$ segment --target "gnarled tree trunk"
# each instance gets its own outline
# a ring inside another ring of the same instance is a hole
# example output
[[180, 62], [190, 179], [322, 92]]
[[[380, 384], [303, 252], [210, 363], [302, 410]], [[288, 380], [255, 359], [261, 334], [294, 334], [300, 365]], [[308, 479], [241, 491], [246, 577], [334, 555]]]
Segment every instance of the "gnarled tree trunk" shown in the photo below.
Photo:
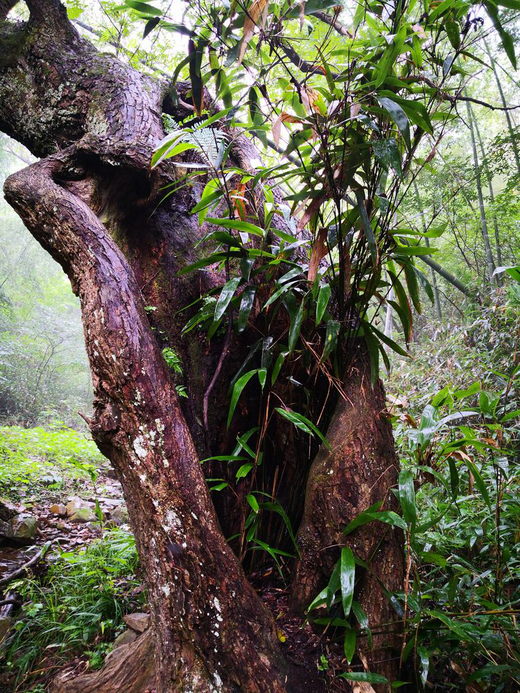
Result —
[[[235, 523], [225, 502], [218, 519], [200, 466], [200, 457], [229, 451], [233, 431], [227, 432], [219, 387], [212, 392], [208, 432], [203, 425], [203, 403], [222, 348], [222, 339], [211, 346], [200, 338], [182, 339], [181, 328], [187, 318], [178, 311], [205, 292], [222, 284], [225, 278], [210, 270], [180, 278], [177, 272], [198, 257], [197, 243], [207, 232], [190, 213], [201, 192], [195, 187], [178, 192], [159, 206], [161, 187], [176, 180], [177, 169], [167, 163], [150, 171], [152, 151], [164, 134], [160, 113], [165, 110], [180, 118], [168, 102], [166, 86], [95, 50], [71, 25], [59, 0], [27, 0], [31, 16], [27, 24], [3, 21], [14, 2], [0, 0], [0, 129], [28, 147], [41, 161], [8, 178], [4, 194], [39, 243], [62, 265], [81, 301], [86, 343], [95, 391], [95, 414], [91, 423], [92, 437], [113, 464], [121, 481], [149, 590], [155, 637], [156, 687], [158, 691], [220, 691], [275, 692], [320, 690], [320, 682], [312, 677], [304, 679], [284, 660], [272, 617], [254, 591], [220, 527]], [[329, 563], [328, 544], [339, 539], [342, 524], [386, 493], [397, 477], [393, 446], [388, 424], [379, 417], [384, 405], [379, 384], [371, 390], [364, 358], [357, 358], [345, 385], [348, 403], [341, 402], [330, 426], [333, 456], [319, 455], [309, 476], [307, 508], [300, 533], [303, 550], [294, 590], [302, 607], [325, 578]], [[282, 479], [293, 522], [298, 523], [302, 511], [297, 488], [303, 488], [312, 459], [312, 449], [300, 463], [291, 438], [279, 427], [287, 442], [286, 458], [266, 467], [276, 480]], [[400, 568], [389, 574], [389, 566], [399, 561], [399, 538], [391, 534], [374, 537], [368, 530], [357, 539], [363, 557], [372, 559], [373, 572], [392, 590], [399, 586]], [[160, 349], [172, 345], [182, 358], [190, 398], [181, 404]], [[367, 580], [361, 599], [377, 623], [385, 612], [375, 581]], [[236, 337], [220, 378], [234, 372], [247, 349]], [[247, 160], [248, 146], [244, 143], [235, 156]], [[144, 306], [152, 305], [157, 309], [148, 316]], [[312, 565], [324, 556], [323, 569]]]

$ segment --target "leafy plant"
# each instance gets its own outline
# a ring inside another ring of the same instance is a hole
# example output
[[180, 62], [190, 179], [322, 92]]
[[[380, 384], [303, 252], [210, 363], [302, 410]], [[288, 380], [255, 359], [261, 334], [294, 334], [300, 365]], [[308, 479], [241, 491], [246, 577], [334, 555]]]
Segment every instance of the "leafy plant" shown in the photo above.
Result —
[[19, 487], [38, 488], [63, 485], [65, 475], [75, 479], [89, 478], [95, 480], [98, 467], [104, 458], [92, 440], [58, 422], [46, 429], [41, 427], [26, 429], [16, 426], [8, 426], [0, 427], [0, 492], [7, 497], [16, 497]]
[[142, 604], [145, 596], [140, 589], [140, 581], [136, 576], [138, 572], [138, 560], [133, 535], [118, 529], [104, 531], [103, 538], [78, 551], [58, 553], [43, 579], [29, 578], [10, 584], [23, 599], [23, 612], [0, 649], [6, 670], [14, 675], [19, 686], [29, 681], [35, 665], [44, 657], [52, 657], [53, 661], [63, 662], [75, 652], [82, 654], [88, 645], [95, 644], [91, 656], [97, 665], [107, 647], [102, 641], [111, 640], [121, 623], [124, 613]]

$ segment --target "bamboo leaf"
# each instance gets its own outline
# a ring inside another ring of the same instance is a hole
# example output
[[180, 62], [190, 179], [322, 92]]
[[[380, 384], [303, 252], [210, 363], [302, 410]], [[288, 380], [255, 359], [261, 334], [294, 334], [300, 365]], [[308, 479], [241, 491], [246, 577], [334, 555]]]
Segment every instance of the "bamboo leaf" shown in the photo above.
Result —
[[221, 319], [225, 313], [234, 295], [237, 288], [241, 281], [241, 277], [235, 277], [230, 280], [223, 286], [215, 307], [214, 320], [217, 321]]
[[340, 562], [340, 583], [341, 589], [343, 610], [345, 617], [349, 616], [352, 604], [355, 584], [355, 562], [352, 550], [348, 547], [343, 547], [341, 551]]
[[395, 101], [387, 97], [381, 96], [377, 96], [377, 99], [382, 108], [384, 108], [388, 113], [397, 126], [403, 137], [409, 150], [411, 147], [409, 120], [403, 108]]
[[247, 325], [250, 313], [253, 305], [256, 292], [256, 288], [253, 286], [249, 286], [243, 292], [239, 310], [238, 321], [238, 331], [239, 333], [243, 331]]
[[316, 304], [316, 325], [320, 324], [322, 320], [330, 299], [331, 293], [331, 288], [330, 284], [325, 284], [320, 287]]
[[405, 521], [411, 525], [415, 525], [417, 517], [416, 513], [415, 496], [414, 481], [412, 473], [408, 470], [402, 470], [399, 475], [399, 480], [398, 484], [399, 496], [401, 507]]
[[237, 403], [240, 397], [243, 390], [246, 386], [250, 380], [258, 371], [258, 369], [255, 369], [248, 372], [238, 379], [235, 384], [233, 388], [230, 406], [228, 415], [227, 424], [227, 428], [229, 428]]

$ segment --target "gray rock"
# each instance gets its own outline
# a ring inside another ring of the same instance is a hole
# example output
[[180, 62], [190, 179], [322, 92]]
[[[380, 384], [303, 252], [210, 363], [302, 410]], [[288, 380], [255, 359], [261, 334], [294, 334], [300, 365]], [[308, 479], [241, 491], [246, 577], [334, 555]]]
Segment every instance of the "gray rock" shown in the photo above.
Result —
[[9, 530], [8, 537], [20, 544], [32, 544], [38, 528], [38, 523], [36, 517], [27, 513], [22, 513], [9, 520]]
[[97, 518], [95, 514], [90, 507], [81, 507], [76, 510], [69, 518], [70, 522], [79, 523], [84, 523], [88, 522], [95, 521]]
[[85, 501], [78, 497], [74, 497], [66, 504], [66, 514], [70, 517], [74, 515], [78, 510], [85, 508], [91, 508], [92, 504], [86, 501]]
[[136, 612], [131, 614], [124, 616], [123, 620], [130, 628], [138, 633], [141, 633], [148, 629], [150, 622], [150, 616], [148, 613], [140, 612]]
[[115, 507], [110, 513], [110, 517], [113, 522], [118, 525], [125, 524], [129, 522], [129, 517], [127, 507], [125, 503], [121, 503]]
[[6, 499], [0, 497], [0, 520], [7, 521], [11, 519], [15, 516], [20, 512], [15, 505]]
[[9, 523], [0, 519], [0, 539], [4, 539], [9, 537], [10, 530], [10, 526]]
[[127, 629], [117, 637], [114, 642], [114, 649], [123, 645], [126, 645], [134, 641], [138, 636], [135, 630]]

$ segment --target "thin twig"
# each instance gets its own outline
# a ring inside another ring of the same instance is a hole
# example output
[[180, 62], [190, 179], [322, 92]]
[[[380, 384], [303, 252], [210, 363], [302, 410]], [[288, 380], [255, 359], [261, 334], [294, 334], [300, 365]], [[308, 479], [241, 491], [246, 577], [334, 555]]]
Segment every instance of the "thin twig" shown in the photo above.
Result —
[[22, 566], [11, 573], [5, 576], [0, 579], [0, 585], [6, 584], [15, 579], [24, 575], [27, 571], [44, 558], [49, 549], [53, 542], [52, 541], [48, 541], [41, 547], [40, 551], [33, 556], [29, 561]]

